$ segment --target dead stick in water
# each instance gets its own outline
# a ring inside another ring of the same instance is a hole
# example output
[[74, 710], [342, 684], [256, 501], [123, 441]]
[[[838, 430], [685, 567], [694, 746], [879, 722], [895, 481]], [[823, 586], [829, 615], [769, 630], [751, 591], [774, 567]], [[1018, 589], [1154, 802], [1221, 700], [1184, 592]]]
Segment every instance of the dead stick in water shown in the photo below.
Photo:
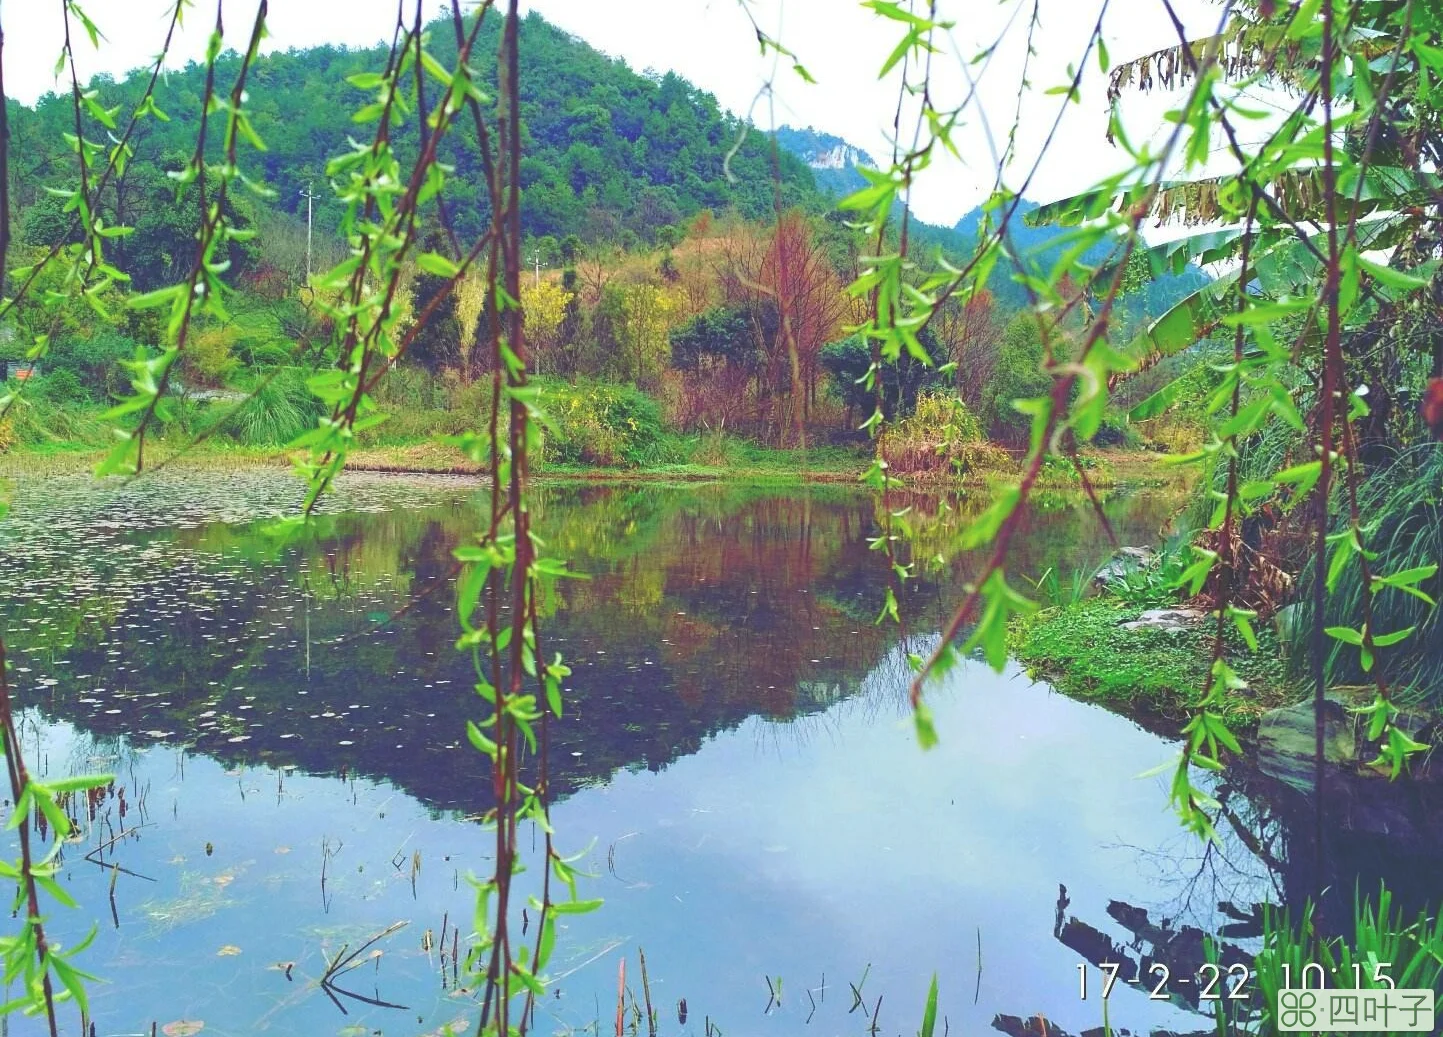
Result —
[[974, 992], [974, 1004], [977, 1004], [980, 997], [980, 986], [982, 975], [983, 966], [982, 959], [982, 946], [981, 941], [980, 926], [978, 926], [976, 931], [977, 937], [977, 965], [976, 984]]
[[655, 1014], [653, 1010], [650, 994], [648, 973], [643, 948], [638, 948], [647, 1018], [649, 1037], [656, 1037], [657, 1028]]
[[618, 996], [615, 1025], [616, 1037], [624, 1037], [623, 1026], [625, 986], [625, 956], [619, 960], [618, 977]]

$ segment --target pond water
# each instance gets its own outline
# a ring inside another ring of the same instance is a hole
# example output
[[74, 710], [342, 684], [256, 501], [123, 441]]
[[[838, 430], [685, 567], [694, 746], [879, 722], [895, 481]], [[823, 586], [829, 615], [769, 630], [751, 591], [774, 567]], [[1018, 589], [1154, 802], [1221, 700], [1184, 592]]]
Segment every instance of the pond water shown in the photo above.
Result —
[[[907, 714], [905, 650], [926, 650], [977, 561], [947, 548], [973, 502], [914, 501], [924, 554], [947, 558], [906, 596], [907, 646], [893, 626], [875, 625], [886, 569], [866, 540], [876, 533], [877, 503], [853, 490], [544, 485], [535, 496], [540, 534], [590, 580], [563, 582], [542, 631], [575, 668], [553, 739], [554, 822], [561, 851], [583, 853], [582, 896], [606, 898], [600, 912], [564, 918], [536, 1033], [613, 1029], [619, 959], [641, 1004], [640, 957], [661, 1034], [915, 1034], [933, 971], [947, 1028], [972, 1035], [1036, 1013], [1075, 1033], [1103, 1023], [1094, 968], [1088, 1000], [1080, 999], [1078, 963], [1116, 955], [1183, 974], [1201, 931], [1222, 934], [1236, 957], [1255, 945], [1259, 902], [1297, 902], [1303, 805], [1255, 774], [1214, 786], [1229, 815], [1222, 845], [1206, 849], [1179, 831], [1160, 778], [1136, 777], [1176, 753], [1168, 739], [1026, 678], [966, 664], [932, 693], [941, 746], [919, 750]], [[122, 489], [73, 478], [19, 483], [0, 537], [1, 621], [30, 764], [42, 778], [104, 770], [116, 783], [68, 806], [78, 825], [58, 878], [81, 907], [51, 912], [51, 933], [70, 944], [97, 928], [83, 963], [101, 978], [90, 1003], [98, 1035], [150, 1033], [152, 1023], [203, 1022], [203, 1034], [398, 1035], [474, 1029], [479, 1009], [452, 952], [464, 958], [474, 899], [466, 876], [488, 870], [492, 844], [476, 818], [491, 802], [482, 760], [464, 740], [465, 719], [482, 715], [454, 641], [451, 550], [478, 524], [485, 498], [461, 481], [350, 476], [305, 541], [279, 545], [263, 520], [295, 509], [301, 491], [284, 473], [161, 474]], [[1017, 578], [1097, 566], [1110, 551], [1088, 509], [1061, 503], [1032, 513], [1011, 567]], [[1109, 1005], [1112, 1026], [1185, 1032], [1208, 1028], [1184, 984], [1169, 1002], [1120, 983]], [[1122, 542], [1153, 543], [1176, 501], [1138, 493], [1105, 504]], [[319, 987], [327, 962], [383, 933], [338, 985], [353, 996]], [[1388, 871], [1387, 851], [1368, 844], [1338, 880]], [[40, 1033], [36, 1020], [10, 1019], [8, 1034]]]

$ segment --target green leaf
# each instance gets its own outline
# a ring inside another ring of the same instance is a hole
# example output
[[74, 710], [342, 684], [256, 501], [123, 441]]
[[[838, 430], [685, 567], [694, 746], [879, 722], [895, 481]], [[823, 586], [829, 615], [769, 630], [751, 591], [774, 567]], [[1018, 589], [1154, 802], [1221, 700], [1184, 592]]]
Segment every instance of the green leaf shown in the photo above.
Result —
[[1335, 626], [1324, 629], [1327, 635], [1335, 639], [1354, 646], [1360, 646], [1364, 643], [1362, 632], [1349, 627]]
[[373, 90], [379, 87], [386, 81], [381, 74], [373, 72], [361, 72], [346, 77], [346, 82], [359, 89], [366, 90]]
[[84, 1014], [88, 1014], [88, 1001], [84, 982], [84, 978], [92, 978], [74, 968], [64, 957], [57, 953], [53, 953], [47, 956], [47, 964], [61, 983], [74, 999]]
[[929, 990], [924, 1010], [924, 1014], [920, 1033], [920, 1037], [934, 1037], [936, 1018], [937, 1020], [938, 982], [937, 974], [934, 972], [931, 979]]
[[131, 297], [127, 301], [128, 308], [137, 310], [155, 308], [170, 304], [184, 292], [184, 285], [176, 284]]
[[494, 760], [497, 753], [496, 743], [483, 733], [473, 721], [467, 721], [467, 734], [468, 740], [476, 749]]
[[68, 908], [73, 909], [78, 906], [74, 898], [49, 876], [40, 873], [33, 869], [31, 873], [37, 885], [52, 897], [55, 901]]
[[1393, 290], [1408, 292], [1425, 287], [1430, 283], [1430, 278], [1417, 276], [1392, 267], [1372, 262], [1359, 255], [1356, 260], [1359, 266], [1382, 285]]
[[464, 629], [472, 630], [471, 618], [476, 608], [480, 594], [491, 569], [489, 562], [485, 561], [470, 565], [464, 571], [457, 590], [457, 615]]
[[971, 550], [991, 541], [1018, 505], [1021, 495], [1020, 488], [1014, 485], [1004, 490], [987, 510], [970, 522], [960, 535], [958, 546], [963, 550]]
[[63, 793], [107, 786], [116, 780], [114, 775], [104, 774], [67, 777], [45, 782], [46, 787], [55, 793]]
[[1257, 614], [1236, 608], [1230, 608], [1229, 612], [1236, 628], [1251, 651], [1258, 652], [1258, 641], [1250, 621]]
[[423, 271], [436, 276], [453, 279], [459, 274], [460, 270], [456, 263], [444, 256], [434, 252], [426, 252], [417, 256], [417, 264]]
[[913, 712], [914, 724], [920, 748], [925, 750], [933, 748], [939, 743], [932, 714], [929, 707], [923, 702], [919, 702]]
[[558, 902], [552, 905], [552, 910], [557, 914], [576, 915], [588, 913], [594, 911], [603, 905], [604, 901], [599, 899], [575, 900]]
[[1410, 626], [1405, 629], [1388, 634], [1374, 635], [1372, 639], [1374, 645], [1379, 648], [1392, 646], [1406, 639], [1415, 632], [1417, 626]]

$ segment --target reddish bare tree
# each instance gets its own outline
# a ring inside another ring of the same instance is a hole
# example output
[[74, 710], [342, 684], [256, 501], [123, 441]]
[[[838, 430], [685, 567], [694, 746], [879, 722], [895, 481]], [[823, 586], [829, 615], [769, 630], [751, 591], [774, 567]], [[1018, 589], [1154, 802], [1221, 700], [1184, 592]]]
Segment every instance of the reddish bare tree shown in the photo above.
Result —
[[809, 419], [820, 375], [819, 359], [822, 348], [835, 339], [849, 309], [848, 298], [825, 250], [819, 245], [807, 219], [797, 210], [782, 214], [775, 227], [761, 269], [761, 286], [777, 307], [779, 327], [769, 358], [776, 390], [796, 380], [802, 391], [802, 420]]
[[960, 399], [976, 412], [982, 402], [982, 390], [992, 377], [1003, 335], [1003, 324], [998, 318], [995, 301], [991, 293], [984, 289], [980, 289], [965, 303], [951, 299], [941, 307], [932, 325], [950, 360], [957, 364], [956, 382]]

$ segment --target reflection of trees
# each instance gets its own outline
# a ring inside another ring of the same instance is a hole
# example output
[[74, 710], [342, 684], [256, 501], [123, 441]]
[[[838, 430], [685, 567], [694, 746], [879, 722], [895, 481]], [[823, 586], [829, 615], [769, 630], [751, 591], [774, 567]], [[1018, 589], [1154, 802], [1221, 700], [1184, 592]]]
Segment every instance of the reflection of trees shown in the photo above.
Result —
[[[1200, 1000], [1199, 972], [1209, 959], [1206, 945], [1210, 940], [1221, 975], [1217, 989], [1226, 994], [1229, 966], [1251, 966], [1254, 950], [1229, 941], [1262, 936], [1263, 901], [1283, 894], [1276, 882], [1274, 847], [1282, 835], [1280, 825], [1266, 804], [1255, 804], [1237, 786], [1222, 781], [1212, 791], [1228, 824], [1217, 823], [1218, 842], [1199, 843], [1180, 830], [1175, 844], [1152, 850], [1135, 849], [1141, 869], [1151, 869], [1153, 882], [1172, 891], [1167, 900], [1149, 908], [1113, 899], [1106, 906], [1106, 914], [1127, 936], [1118, 944], [1104, 929], [1067, 912], [1070, 905], [1065, 887], [1060, 887], [1053, 937], [1095, 966], [1117, 966], [1117, 982], [1151, 989], [1165, 973], [1170, 978], [1163, 986], [1173, 1004], [1191, 1011], [1211, 1014], [1213, 1006]], [[1018, 1032], [1002, 1024], [1003, 1032]]]
[[[1094, 511], [1075, 495], [1040, 494], [1026, 507], [1015, 548], [1009, 552], [1008, 572], [1035, 581], [1050, 569], [1066, 577], [1076, 570], [1096, 571], [1113, 552]], [[913, 533], [908, 539], [912, 556], [931, 570], [941, 557], [951, 580], [970, 578], [985, 560], [987, 551], [959, 552], [957, 546], [961, 532], [992, 503], [988, 495], [963, 493], [942, 496], [902, 495], [892, 506], [911, 508], [906, 517]], [[1105, 509], [1110, 524], [1122, 545], [1149, 545], [1157, 542], [1183, 500], [1174, 491], [1143, 494], [1114, 494], [1105, 501]], [[956, 595], [947, 594], [939, 611], [946, 613], [948, 604], [955, 606]]]
[[[132, 507], [152, 508], [125, 528], [122, 509], [76, 508], [85, 520], [115, 524], [104, 536], [80, 537], [57, 577], [22, 606], [78, 618], [61, 663], [33, 657], [35, 676], [53, 669], [56, 686], [27, 686], [28, 699], [98, 735], [186, 741], [221, 758], [295, 764], [310, 772], [352, 772], [388, 778], [434, 805], [474, 811], [486, 806], [481, 767], [461, 738], [465, 720], [482, 712], [466, 662], [454, 650], [453, 548], [475, 529], [485, 495], [458, 490], [398, 490], [383, 482], [388, 508], [334, 513], [284, 547], [255, 525], [202, 520], [238, 508], [207, 487], [178, 484]], [[555, 728], [553, 789], [563, 793], [627, 766], [661, 767], [753, 714], [791, 719], [857, 693], [861, 677], [878, 665], [906, 667], [891, 630], [873, 623], [883, 592], [884, 565], [868, 543], [877, 531], [873, 500], [848, 488], [816, 487], [783, 493], [756, 487], [703, 487], [679, 491], [633, 486], [549, 485], [538, 494], [533, 510], [541, 537], [590, 580], [560, 582], [550, 596], [544, 636], [573, 666], [566, 717]], [[927, 628], [953, 593], [949, 578], [919, 582], [908, 597], [909, 629]], [[1074, 521], [1063, 511], [1035, 517], [1035, 536], [1048, 542], [1049, 559], [1065, 553]], [[88, 570], [83, 597], [64, 590], [77, 572]], [[19, 651], [40, 646], [20, 631], [11, 634]], [[248, 503], [252, 513], [276, 511], [261, 496]], [[364, 492], [352, 492], [350, 507], [373, 508]], [[166, 514], [186, 515], [179, 529], [165, 527]]]
[[[128, 567], [125, 556], [108, 555], [114, 589], [108, 612], [82, 604], [89, 618], [50, 687], [28, 686], [29, 699], [99, 735], [187, 741], [222, 758], [297, 764], [308, 771], [367, 773], [393, 780], [435, 805], [473, 810], [485, 807], [479, 760], [459, 743], [465, 720], [479, 711], [465, 662], [453, 649], [452, 549], [475, 525], [474, 502], [458, 500], [438, 506], [332, 516], [325, 528], [278, 552], [259, 529], [206, 524], [138, 536], [148, 561]], [[555, 744], [558, 791], [607, 776], [618, 767], [660, 767], [755, 712], [787, 717], [856, 691], [856, 676], [886, 651], [891, 632], [862, 625], [808, 593], [835, 568], [861, 569], [868, 560], [864, 499], [848, 493], [845, 504], [730, 492], [677, 494], [585, 487], [542, 494], [542, 536], [586, 544], [578, 563], [593, 579], [559, 584], [545, 635], [577, 668]]]
[[[1112, 899], [1105, 908], [1111, 922], [1096, 924], [1067, 912], [1072, 905], [1065, 886], [1059, 888], [1053, 936], [1094, 966], [1116, 965], [1119, 984], [1132, 980], [1150, 990], [1166, 967], [1171, 978], [1165, 987], [1174, 1004], [1211, 1018], [1213, 1005], [1201, 1001], [1196, 976], [1206, 959], [1205, 940], [1213, 942], [1221, 972], [1219, 990], [1228, 989], [1228, 966], [1250, 966], [1264, 929], [1266, 905], [1286, 906], [1296, 913], [1314, 891], [1314, 816], [1311, 798], [1240, 760], [1210, 792], [1218, 802], [1214, 824], [1219, 841], [1201, 844], [1181, 832], [1176, 844], [1150, 850], [1136, 849], [1140, 867], [1151, 869], [1153, 883], [1172, 888], [1167, 900], [1145, 907]], [[1336, 774], [1325, 792], [1325, 911], [1314, 915], [1336, 932], [1352, 924], [1354, 894], [1375, 892], [1383, 876], [1406, 912], [1436, 904], [1436, 876], [1443, 861], [1443, 837], [1424, 820], [1437, 815], [1439, 789]], [[997, 1015], [993, 1027], [1014, 1037], [1070, 1036], [1045, 1018]], [[1129, 934], [1118, 942], [1107, 929]]]
[[1287, 899], [1282, 877], [1285, 873], [1287, 831], [1266, 800], [1250, 798], [1242, 787], [1230, 778], [1219, 782], [1210, 792], [1218, 802], [1215, 825], [1218, 840], [1201, 842], [1180, 830], [1172, 843], [1156, 848], [1133, 847], [1140, 869], [1150, 872], [1154, 885], [1172, 890], [1169, 897], [1152, 908], [1170, 924], [1191, 924], [1224, 936], [1241, 937], [1261, 935], [1220, 925], [1227, 916], [1235, 926], [1239, 921], [1234, 905]]

